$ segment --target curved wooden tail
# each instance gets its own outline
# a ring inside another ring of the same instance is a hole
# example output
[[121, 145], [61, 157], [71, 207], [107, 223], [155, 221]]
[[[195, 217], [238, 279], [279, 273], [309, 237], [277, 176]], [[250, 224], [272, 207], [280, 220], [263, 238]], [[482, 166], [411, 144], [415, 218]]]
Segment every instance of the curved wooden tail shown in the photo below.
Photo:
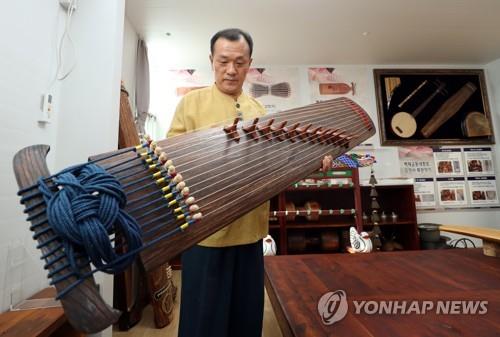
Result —
[[[65, 295], [61, 300], [65, 313], [70, 324], [78, 330], [87, 333], [95, 333], [103, 330], [115, 322], [120, 317], [120, 312], [107, 305], [102, 298], [93, 277], [89, 277]], [[46, 145], [34, 145], [23, 149], [16, 154], [13, 161], [15, 175], [20, 189], [26, 188], [36, 183], [39, 177], [46, 177], [50, 175], [46, 163], [46, 156], [50, 147]], [[45, 210], [45, 203], [28, 212], [28, 217], [33, 217], [31, 228], [40, 246], [55, 234], [52, 230], [38, 234], [50, 227], [46, 221], [36, 226], [46, 217]], [[58, 249], [58, 239], [40, 248], [43, 255], [47, 254], [46, 262], [65, 254], [62, 248]], [[55, 284], [58, 293], [78, 279], [74, 276]], [[65, 256], [47, 269], [49, 273], [68, 262]], [[25, 202], [26, 208], [42, 201], [42, 197], [38, 196]], [[38, 189], [33, 189], [21, 194], [21, 197], [36, 193]], [[51, 277], [55, 278], [65, 273], [66, 269], [55, 274]], [[87, 267], [82, 272], [89, 271], [91, 267]]]

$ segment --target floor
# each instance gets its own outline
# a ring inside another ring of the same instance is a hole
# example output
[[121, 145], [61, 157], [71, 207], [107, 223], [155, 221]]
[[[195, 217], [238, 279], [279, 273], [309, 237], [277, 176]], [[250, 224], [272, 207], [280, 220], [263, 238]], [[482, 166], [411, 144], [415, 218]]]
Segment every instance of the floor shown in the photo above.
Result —
[[[151, 306], [147, 306], [144, 311], [142, 320], [134, 327], [128, 331], [118, 331], [116, 328], [113, 332], [113, 337], [177, 337], [179, 315], [180, 293], [180, 271], [174, 271], [173, 274], [174, 283], [178, 288], [178, 296], [175, 303], [174, 314], [173, 320], [169, 325], [162, 329], [156, 329], [154, 325], [153, 314]], [[266, 292], [265, 296], [264, 319], [262, 337], [282, 337], [275, 315]]]

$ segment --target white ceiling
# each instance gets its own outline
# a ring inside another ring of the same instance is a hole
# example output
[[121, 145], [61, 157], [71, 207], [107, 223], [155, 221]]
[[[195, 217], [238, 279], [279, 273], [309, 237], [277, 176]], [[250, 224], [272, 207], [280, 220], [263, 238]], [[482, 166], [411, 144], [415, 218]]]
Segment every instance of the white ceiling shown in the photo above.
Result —
[[209, 39], [218, 30], [230, 27], [240, 27], [250, 32], [254, 39], [254, 64], [273, 65], [316, 64], [486, 64], [500, 57], [500, 0], [244, 0], [126, 0], [126, 15], [136, 30], [156, 52], [160, 52], [168, 64], [180, 66], [208, 65]]

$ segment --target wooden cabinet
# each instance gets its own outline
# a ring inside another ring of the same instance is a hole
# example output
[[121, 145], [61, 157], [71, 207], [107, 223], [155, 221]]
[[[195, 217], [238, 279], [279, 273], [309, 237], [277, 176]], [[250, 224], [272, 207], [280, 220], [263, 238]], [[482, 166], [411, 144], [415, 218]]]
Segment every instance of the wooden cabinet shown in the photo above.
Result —
[[[289, 254], [314, 253], [343, 252], [350, 243], [348, 232], [351, 226], [356, 226], [358, 232], [373, 230], [373, 225], [370, 220], [371, 208], [370, 186], [360, 186], [358, 169], [337, 169], [326, 173], [318, 172], [295, 184], [271, 200], [270, 221], [270, 234], [275, 239], [278, 249], [278, 254], [284, 255]], [[382, 218], [379, 224], [383, 237], [387, 240], [391, 239], [400, 244], [406, 249], [419, 249], [416, 216], [416, 210], [412, 185], [392, 185], [388, 186], [376, 185], [380, 207], [380, 212], [384, 211], [386, 217]], [[392, 216], [393, 211], [396, 217]]]
[[[384, 212], [386, 216], [381, 218], [379, 225], [386, 240], [393, 238], [397, 242], [401, 244], [405, 250], [415, 250], [420, 248], [417, 226], [417, 221], [415, 201], [413, 185], [409, 184], [403, 185], [376, 185], [376, 189], [378, 193], [378, 202], [380, 206], [380, 213]], [[362, 203], [364, 212], [369, 213], [370, 201], [370, 186], [361, 186]], [[363, 220], [363, 229], [370, 232], [373, 228], [373, 223], [368, 219]], [[396, 217], [391, 216], [393, 212]]]

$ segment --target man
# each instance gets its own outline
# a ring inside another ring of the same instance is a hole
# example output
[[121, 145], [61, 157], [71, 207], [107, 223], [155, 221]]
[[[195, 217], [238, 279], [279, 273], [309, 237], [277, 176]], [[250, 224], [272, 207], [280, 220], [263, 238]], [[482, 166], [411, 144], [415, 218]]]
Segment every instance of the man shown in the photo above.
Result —
[[[262, 332], [264, 292], [263, 280], [264, 276], [262, 238], [266, 236], [268, 231], [269, 202], [253, 210], [185, 252], [182, 256], [182, 280], [179, 337], [260, 337]], [[231, 121], [238, 117], [245, 120], [264, 115], [266, 110], [260, 103], [242, 92], [243, 83], [252, 61], [253, 41], [249, 34], [239, 29], [226, 29], [215, 34], [210, 41], [211, 53], [209, 57], [215, 77], [215, 84], [210, 87], [189, 92], [178, 104], [169, 132], [168, 137], [208, 126], [217, 125], [224, 121]]]

